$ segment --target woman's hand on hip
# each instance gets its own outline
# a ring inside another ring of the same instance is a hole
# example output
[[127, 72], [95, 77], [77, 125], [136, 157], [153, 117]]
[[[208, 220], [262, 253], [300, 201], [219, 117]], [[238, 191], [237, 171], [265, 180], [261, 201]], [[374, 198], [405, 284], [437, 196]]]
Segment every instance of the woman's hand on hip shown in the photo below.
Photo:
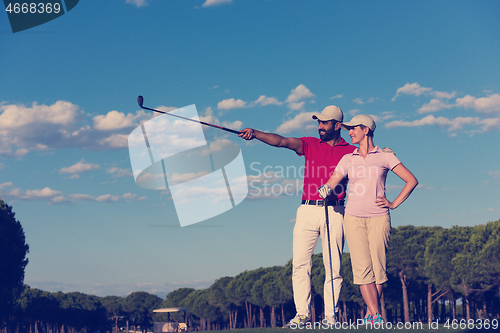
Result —
[[377, 207], [393, 209], [397, 208], [395, 207], [394, 207], [393, 203], [388, 200], [387, 198], [379, 196], [378, 198], [377, 196], [376, 204], [379, 206]]

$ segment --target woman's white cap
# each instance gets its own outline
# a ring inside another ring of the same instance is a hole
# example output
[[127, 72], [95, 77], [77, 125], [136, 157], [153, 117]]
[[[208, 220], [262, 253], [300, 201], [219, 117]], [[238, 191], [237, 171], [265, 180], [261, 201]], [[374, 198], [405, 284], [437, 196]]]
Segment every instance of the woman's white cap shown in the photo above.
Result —
[[343, 120], [343, 114], [342, 110], [338, 107], [334, 105], [330, 105], [330, 106], [325, 107], [321, 113], [313, 115], [312, 118], [315, 119], [322, 121], [337, 120], [335, 121], [342, 122]]
[[350, 122], [342, 123], [341, 125], [342, 129], [347, 130], [348, 130], [353, 127], [360, 125], [362, 125], [366, 126], [370, 128], [373, 133], [375, 131], [376, 125], [373, 119], [373, 118], [368, 115], [362, 114], [354, 116]]

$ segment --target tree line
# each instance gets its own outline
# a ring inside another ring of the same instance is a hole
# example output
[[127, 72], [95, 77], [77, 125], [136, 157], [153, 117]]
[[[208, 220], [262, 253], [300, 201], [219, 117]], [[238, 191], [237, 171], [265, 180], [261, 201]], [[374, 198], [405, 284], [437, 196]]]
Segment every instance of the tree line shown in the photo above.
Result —
[[[451, 228], [403, 226], [392, 229], [387, 256], [388, 280], [385, 284], [381, 304], [384, 320], [394, 323], [439, 321], [443, 323], [448, 319], [491, 319], [500, 317], [500, 220], [473, 227], [463, 227], [455, 226]], [[295, 315], [292, 290], [292, 259], [286, 265], [263, 268], [243, 272], [236, 276], [219, 278], [210, 288], [202, 290], [183, 288], [170, 292], [161, 307], [183, 307], [191, 309], [188, 324], [201, 330], [264, 327], [275, 327], [281, 325]], [[366, 309], [358, 287], [353, 284], [352, 270], [349, 253], [344, 253], [342, 260], [342, 272], [343, 282], [339, 302], [339, 317], [342, 322], [354, 321], [364, 317]], [[314, 321], [320, 322], [323, 317], [323, 292], [324, 270], [321, 253], [313, 255], [311, 315]], [[181, 316], [174, 319], [182, 321]]]
[[[180, 288], [168, 294], [165, 300], [146, 292], [135, 292], [125, 297], [113, 296], [99, 297], [77, 292], [66, 293], [41, 291], [23, 284], [25, 266], [28, 262], [26, 256], [29, 250], [21, 225], [14, 217], [11, 207], [0, 200], [0, 329], [0, 333], [66, 333], [108, 331], [118, 332], [119, 328], [144, 332], [151, 330], [153, 321], [167, 321], [167, 314], [153, 314], [154, 309], [165, 307], [181, 307], [190, 309], [185, 319], [181, 313], [172, 313], [169, 318], [179, 322], [186, 322], [191, 329], [209, 330], [280, 326], [295, 315], [292, 290], [292, 260], [283, 265], [245, 271], [236, 276], [219, 278], [207, 289]], [[430, 320], [495, 318], [500, 316], [500, 220], [472, 227], [455, 227], [449, 228], [404, 226], [392, 229], [387, 258], [389, 280], [385, 284], [381, 302], [384, 319], [391, 322], [426, 322]], [[349, 253], [344, 253], [342, 260], [342, 275], [344, 280], [339, 303], [339, 319], [344, 322], [364, 317], [365, 307], [358, 286], [354, 286]], [[313, 320], [320, 321], [323, 317], [323, 292], [324, 270], [321, 254], [314, 254], [313, 259], [311, 312]]]

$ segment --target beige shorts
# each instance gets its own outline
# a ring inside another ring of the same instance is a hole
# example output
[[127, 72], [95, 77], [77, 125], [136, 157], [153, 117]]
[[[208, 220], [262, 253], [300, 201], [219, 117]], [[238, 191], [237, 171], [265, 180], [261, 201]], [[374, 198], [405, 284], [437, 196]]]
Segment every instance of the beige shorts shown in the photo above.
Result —
[[352, 216], [346, 214], [344, 218], [344, 230], [350, 253], [354, 280], [354, 284], [359, 285], [363, 285], [371, 283], [382, 284], [387, 281], [386, 266], [386, 252], [391, 230], [390, 215], [386, 215], [366, 218]]

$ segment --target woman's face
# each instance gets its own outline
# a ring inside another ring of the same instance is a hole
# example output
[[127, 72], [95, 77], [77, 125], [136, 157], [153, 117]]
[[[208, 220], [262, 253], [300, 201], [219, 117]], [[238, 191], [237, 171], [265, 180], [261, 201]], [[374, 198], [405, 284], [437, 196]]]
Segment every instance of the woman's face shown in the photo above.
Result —
[[[363, 128], [362, 130], [360, 126], [355, 126], [349, 130], [349, 136], [351, 137], [352, 143], [353, 144], [359, 144], [366, 136], [365, 130]], [[366, 126], [365, 129], [367, 128]]]

